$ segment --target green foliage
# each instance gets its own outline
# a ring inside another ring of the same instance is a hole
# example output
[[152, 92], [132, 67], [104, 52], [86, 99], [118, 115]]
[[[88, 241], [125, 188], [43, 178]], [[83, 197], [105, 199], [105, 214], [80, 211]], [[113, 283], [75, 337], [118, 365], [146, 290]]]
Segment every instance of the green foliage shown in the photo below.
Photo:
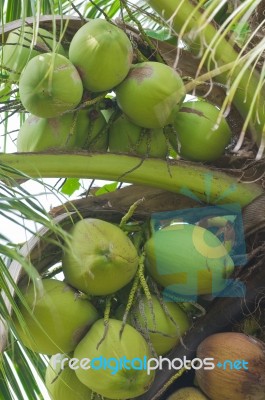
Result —
[[61, 191], [62, 193], [70, 196], [80, 188], [80, 180], [77, 178], [67, 178], [64, 183], [62, 187], [61, 186]]
[[177, 37], [172, 35], [172, 31], [168, 28], [163, 27], [157, 30], [146, 29], [144, 30], [147, 35], [148, 36], [153, 39], [154, 39], [167, 42], [173, 45], [177, 45]]
[[107, 184], [104, 185], [95, 192], [96, 197], [97, 196], [101, 196], [100, 195], [108, 193], [113, 192], [118, 188], [119, 182], [115, 182]]
[[109, 1], [103, 0], [96, 0], [94, 1], [89, 1], [85, 6], [85, 14], [86, 18], [90, 18], [92, 19], [100, 17], [102, 17], [103, 13], [106, 13], [109, 19], [110, 18], [111, 19], [116, 16], [120, 9], [120, 1], [118, 0], [113, 0]]
[[249, 36], [249, 35], [251, 31], [250, 26], [248, 22], [238, 22], [240, 23], [233, 24], [231, 28], [232, 31], [234, 32], [235, 40], [240, 46], [244, 45], [244, 44]]
[[[25, 400], [29, 399], [34, 400], [39, 400], [44, 398], [43, 396], [44, 384], [41, 382], [44, 378], [47, 361], [43, 356], [37, 355], [23, 349], [19, 343], [16, 340], [9, 349], [0, 355], [0, 388], [1, 398], [7, 400], [12, 400], [16, 398], [20, 400]], [[33, 370], [35, 375], [34, 379], [32, 374]]]

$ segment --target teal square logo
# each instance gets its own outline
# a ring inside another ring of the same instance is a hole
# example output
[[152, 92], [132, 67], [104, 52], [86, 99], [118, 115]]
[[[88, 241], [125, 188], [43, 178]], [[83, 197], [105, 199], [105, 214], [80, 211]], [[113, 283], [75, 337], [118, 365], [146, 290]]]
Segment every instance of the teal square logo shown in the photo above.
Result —
[[247, 260], [241, 206], [237, 204], [228, 204], [226, 205], [217, 205], [165, 212], [153, 213], [151, 217], [152, 245], [152, 262], [147, 258], [147, 267], [151, 271], [155, 270], [155, 279], [164, 287], [163, 294], [165, 301], [196, 301], [198, 296], [206, 294], [216, 297], [243, 297], [245, 293], [245, 284], [233, 278], [236, 269], [244, 266]]

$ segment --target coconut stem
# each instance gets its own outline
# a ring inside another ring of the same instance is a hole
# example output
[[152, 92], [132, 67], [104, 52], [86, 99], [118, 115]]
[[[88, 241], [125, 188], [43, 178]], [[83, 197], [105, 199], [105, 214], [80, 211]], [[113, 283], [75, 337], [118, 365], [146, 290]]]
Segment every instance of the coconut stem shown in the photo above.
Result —
[[140, 280], [138, 274], [136, 274], [134, 278], [133, 284], [130, 291], [124, 314], [123, 316], [122, 325], [119, 336], [121, 337], [123, 331], [125, 327], [126, 322], [130, 311], [134, 303], [135, 296], [138, 289]]
[[152, 307], [152, 299], [148, 284], [147, 283], [144, 274], [144, 269], [145, 252], [142, 252], [142, 253], [139, 260], [139, 267], [137, 273], [137, 274], [139, 277], [140, 283], [142, 287], [144, 293], [151, 307]]
[[45, 153], [1, 154], [1, 175], [12, 179], [61, 177], [75, 178], [100, 179], [146, 185], [182, 194], [197, 200], [212, 204], [237, 203], [243, 207], [263, 193], [262, 187], [254, 183], [248, 185], [238, 181], [236, 177], [230, 176], [216, 169], [204, 166], [198, 163], [193, 163], [174, 160], [165, 161], [160, 159], [149, 158], [144, 160], [138, 168], [140, 158], [121, 154], [102, 154], [82, 152], [78, 153], [59, 153], [55, 154]]
[[100, 340], [97, 345], [97, 350], [106, 337], [109, 326], [109, 322], [111, 307], [113, 295], [109, 295], [111, 296], [107, 296], [106, 301], [106, 303], [104, 313], [104, 331], [103, 336]]
[[132, 204], [126, 214], [122, 217], [119, 227], [123, 230], [124, 230], [125, 226], [129, 220], [133, 215], [139, 204], [140, 205], [144, 200], [144, 198], [141, 198]]
[[[93, 99], [87, 100], [83, 102], [76, 108], [75, 107], [75, 111], [81, 110], [97, 103], [101, 101], [102, 100], [104, 100], [108, 92], [103, 93], [105, 94], [101, 94]], [[71, 110], [64, 113], [65, 114], [73, 112], [72, 110]]]
[[131, 11], [125, 0], [120, 0], [120, 2], [125, 9], [131, 21], [133, 21], [136, 25], [143, 38], [149, 47], [151, 49], [152, 49], [155, 55], [158, 62], [164, 63], [164, 61], [151, 39], [149, 38], [142, 27], [141, 23], [139, 21], [134, 15]]
[[167, 381], [164, 385], [158, 392], [156, 396], [157, 399], [161, 398], [160, 397], [170, 386], [172, 384], [179, 378], [183, 375], [183, 373], [187, 371], [188, 370], [184, 367], [181, 369], [171, 377], [169, 381]]

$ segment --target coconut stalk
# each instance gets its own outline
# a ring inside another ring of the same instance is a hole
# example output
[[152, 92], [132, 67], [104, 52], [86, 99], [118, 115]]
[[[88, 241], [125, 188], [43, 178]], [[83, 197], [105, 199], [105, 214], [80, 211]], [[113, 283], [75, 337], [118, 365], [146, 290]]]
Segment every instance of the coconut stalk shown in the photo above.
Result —
[[[264, 78], [264, 70], [260, 74], [253, 67], [264, 48], [264, 40], [250, 53], [248, 61], [235, 49], [233, 42], [229, 42], [226, 38], [225, 33], [229, 31], [228, 27], [222, 32], [218, 30], [214, 24], [208, 20], [200, 10], [199, 6], [192, 1], [174, 0], [145, 0], [151, 7], [167, 21], [172, 28], [190, 47], [190, 51], [201, 58], [201, 65], [207, 66], [208, 70], [224, 67], [225, 65], [233, 63], [233, 67], [226, 72], [215, 75], [215, 79], [219, 82], [228, 86], [228, 92], [225, 106], [229, 107], [232, 101], [246, 122], [242, 129], [242, 136], [239, 140], [237, 150], [242, 143], [244, 133], [248, 125], [257, 143], [260, 147], [256, 158], [261, 158], [263, 154], [265, 143], [265, 116], [263, 106], [265, 101]], [[254, 0], [248, 2], [243, 10], [239, 11], [234, 20], [235, 24], [245, 13], [254, 11], [254, 7], [260, 2]], [[194, 88], [197, 84], [195, 79]]]
[[[169, 161], [152, 158], [142, 159], [137, 157], [120, 154], [89, 154], [81, 153], [59, 153], [55, 154], [41, 153], [25, 153], [5, 154], [1, 155], [2, 172], [14, 179], [21, 179], [21, 174], [15, 175], [13, 168], [32, 178], [79, 178], [111, 180], [151, 186], [202, 200], [208, 203], [229, 203], [234, 202], [244, 206], [263, 193], [261, 186], [254, 184], [244, 184], [233, 177], [215, 168], [194, 163], [173, 160]], [[240, 173], [236, 176], [239, 178]]]

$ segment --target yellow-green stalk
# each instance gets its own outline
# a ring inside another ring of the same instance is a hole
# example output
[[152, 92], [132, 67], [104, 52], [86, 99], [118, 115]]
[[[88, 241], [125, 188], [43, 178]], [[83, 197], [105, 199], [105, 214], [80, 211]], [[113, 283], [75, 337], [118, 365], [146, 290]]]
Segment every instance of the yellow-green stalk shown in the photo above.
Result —
[[[211, 204], [217, 203], [221, 204], [234, 202], [244, 206], [263, 193], [263, 189], [258, 184], [245, 184], [238, 181], [237, 177], [233, 177], [208, 166], [175, 160], [171, 162], [153, 158], [149, 158], [143, 161], [138, 157], [112, 154], [62, 153], [54, 154], [25, 153], [21, 154], [1, 154], [1, 162], [0, 171], [13, 178], [22, 179], [20, 171], [30, 177], [46, 178], [55, 177], [74, 177], [81, 178], [111, 180], [151, 186], [177, 193], [195, 197]], [[14, 167], [17, 171], [17, 176], [15, 174]]]

